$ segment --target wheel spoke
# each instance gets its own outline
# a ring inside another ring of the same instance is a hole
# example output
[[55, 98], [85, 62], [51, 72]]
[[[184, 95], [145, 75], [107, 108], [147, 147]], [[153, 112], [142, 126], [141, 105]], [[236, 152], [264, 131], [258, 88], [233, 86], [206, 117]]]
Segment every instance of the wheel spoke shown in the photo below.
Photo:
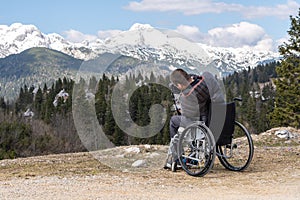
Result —
[[232, 143], [229, 145], [217, 146], [217, 154], [220, 161], [223, 166], [228, 169], [234, 171], [242, 171], [246, 169], [249, 165], [252, 159], [253, 155], [254, 148], [253, 147], [253, 142], [251, 136], [245, 127], [241, 124], [239, 122], [235, 122], [235, 128], [233, 136]]
[[210, 130], [203, 124], [195, 123], [186, 128], [181, 135], [179, 139], [178, 151], [180, 156], [180, 163], [182, 167], [189, 175], [196, 176], [203, 176], [208, 173], [212, 166], [214, 162], [215, 156], [215, 143], [214, 138]]

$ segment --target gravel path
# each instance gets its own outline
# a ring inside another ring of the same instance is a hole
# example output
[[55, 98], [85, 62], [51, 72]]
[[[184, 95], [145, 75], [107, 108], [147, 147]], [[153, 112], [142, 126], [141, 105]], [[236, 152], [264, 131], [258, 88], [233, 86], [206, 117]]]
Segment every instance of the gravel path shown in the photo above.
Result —
[[[300, 146], [299, 140], [292, 144], [284, 142], [283, 146], [269, 145], [270, 137], [265, 133], [260, 137], [267, 137], [264, 144], [258, 137], [253, 137], [255, 143], [260, 145], [255, 147], [255, 153], [251, 164], [245, 172], [234, 172], [226, 170], [217, 160], [212, 170], [205, 177], [191, 177], [181, 170], [174, 173], [156, 164], [164, 160], [167, 146], [151, 146], [150, 148], [156, 152], [142, 151], [138, 152], [139, 157], [155, 158], [156, 162], [150, 162], [154, 166], [142, 166], [135, 172], [128, 170], [123, 172], [115, 168], [108, 167], [88, 153], [82, 153], [51, 155], [0, 161], [0, 200], [55, 200], [84, 200], [88, 199], [111, 200], [148, 200], [155, 199], [159, 200], [206, 199], [273, 199], [300, 200]], [[127, 148], [136, 149], [132, 147], [123, 147], [118, 150], [120, 159], [132, 158], [123, 152], [129, 152]]]
[[[163, 200], [170, 199], [299, 199], [299, 187], [300, 181], [295, 179], [287, 181], [282, 179], [278, 181], [262, 179], [257, 180], [258, 176], [249, 180], [242, 179], [238, 181], [236, 177], [219, 177], [210, 175], [200, 180], [193, 180], [181, 174], [177, 175], [182, 180], [168, 178], [150, 177], [136, 177], [121, 175], [102, 174], [102, 175], [83, 177], [70, 177], [66, 178], [52, 177], [38, 177], [27, 179], [14, 179], [9, 181], [1, 182], [1, 199], [56, 199], [100, 199], [107, 200], [112, 199], [116, 200], [133, 199], [146, 199], [144, 200], [155, 199]], [[233, 181], [229, 184], [226, 184], [227, 181]]]

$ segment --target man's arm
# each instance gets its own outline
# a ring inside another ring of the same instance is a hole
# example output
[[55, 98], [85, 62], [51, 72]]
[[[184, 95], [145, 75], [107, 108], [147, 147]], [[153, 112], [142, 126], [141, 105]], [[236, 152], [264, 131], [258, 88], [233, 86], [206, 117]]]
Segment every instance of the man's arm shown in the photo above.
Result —
[[210, 99], [210, 95], [209, 90], [205, 81], [205, 80], [203, 81], [197, 86], [195, 90], [196, 90], [196, 94], [199, 104], [203, 104], [205, 102]]

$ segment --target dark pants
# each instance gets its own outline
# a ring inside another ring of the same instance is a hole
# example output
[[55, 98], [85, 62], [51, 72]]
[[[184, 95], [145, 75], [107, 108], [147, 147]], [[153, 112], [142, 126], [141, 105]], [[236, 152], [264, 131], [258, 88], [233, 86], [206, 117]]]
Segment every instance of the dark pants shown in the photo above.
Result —
[[170, 122], [170, 138], [172, 138], [177, 134], [179, 127], [185, 127], [191, 123], [193, 122], [193, 120], [184, 116], [180, 115], [175, 115], [171, 117]]
[[[170, 122], [170, 137], [171, 139], [177, 134], [179, 127], [183, 127], [184, 128], [190, 124], [195, 121], [197, 121], [200, 119], [193, 119], [180, 115], [175, 115], [171, 117]], [[201, 122], [202, 121], [207, 122], [207, 117], [204, 115], [200, 117]]]

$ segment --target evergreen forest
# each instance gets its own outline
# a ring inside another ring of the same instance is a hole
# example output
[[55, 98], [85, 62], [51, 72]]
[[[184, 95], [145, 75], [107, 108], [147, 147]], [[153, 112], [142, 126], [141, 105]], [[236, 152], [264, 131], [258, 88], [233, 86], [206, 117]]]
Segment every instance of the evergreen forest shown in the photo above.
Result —
[[[60, 153], [86, 151], [77, 133], [74, 123], [72, 112], [72, 91], [75, 84], [73, 80], [64, 77], [63, 79], [58, 79], [53, 85], [49, 86], [45, 84], [43, 88], [35, 88], [24, 85], [20, 90], [19, 96], [15, 102], [5, 102], [3, 97], [0, 100], [0, 159], [31, 156], [53, 153]], [[88, 83], [84, 83], [90, 91], [94, 91], [95, 107], [98, 122], [111, 142], [118, 146], [123, 145], [146, 144], [160, 144], [165, 145], [169, 143], [169, 119], [175, 113], [173, 107], [173, 99], [170, 89], [159, 84], [142, 84], [149, 82], [164, 82], [164, 86], [169, 84], [169, 77], [155, 77], [152, 73], [150, 77], [144, 77], [140, 74], [137, 76], [133, 75], [127, 76], [124, 82], [124, 91], [132, 87], [136, 88], [129, 101], [129, 111], [131, 119], [139, 126], [145, 126], [150, 123], [149, 110], [152, 104], [162, 104], [167, 114], [166, 122], [158, 134], [148, 138], [139, 138], [128, 135], [121, 130], [116, 123], [112, 114], [111, 107], [111, 95], [115, 85], [119, 82], [118, 77], [104, 75], [98, 80], [93, 76]], [[272, 127], [268, 115], [272, 112], [274, 105], [275, 92], [274, 88], [273, 81], [277, 76], [275, 69], [278, 63], [269, 63], [271, 64], [257, 66], [257, 68], [245, 70], [241, 72], [236, 72], [222, 80], [226, 89], [226, 93], [227, 101], [231, 101], [235, 97], [240, 97], [244, 100], [237, 105], [238, 120], [245, 124], [252, 134], [257, 134]]]

